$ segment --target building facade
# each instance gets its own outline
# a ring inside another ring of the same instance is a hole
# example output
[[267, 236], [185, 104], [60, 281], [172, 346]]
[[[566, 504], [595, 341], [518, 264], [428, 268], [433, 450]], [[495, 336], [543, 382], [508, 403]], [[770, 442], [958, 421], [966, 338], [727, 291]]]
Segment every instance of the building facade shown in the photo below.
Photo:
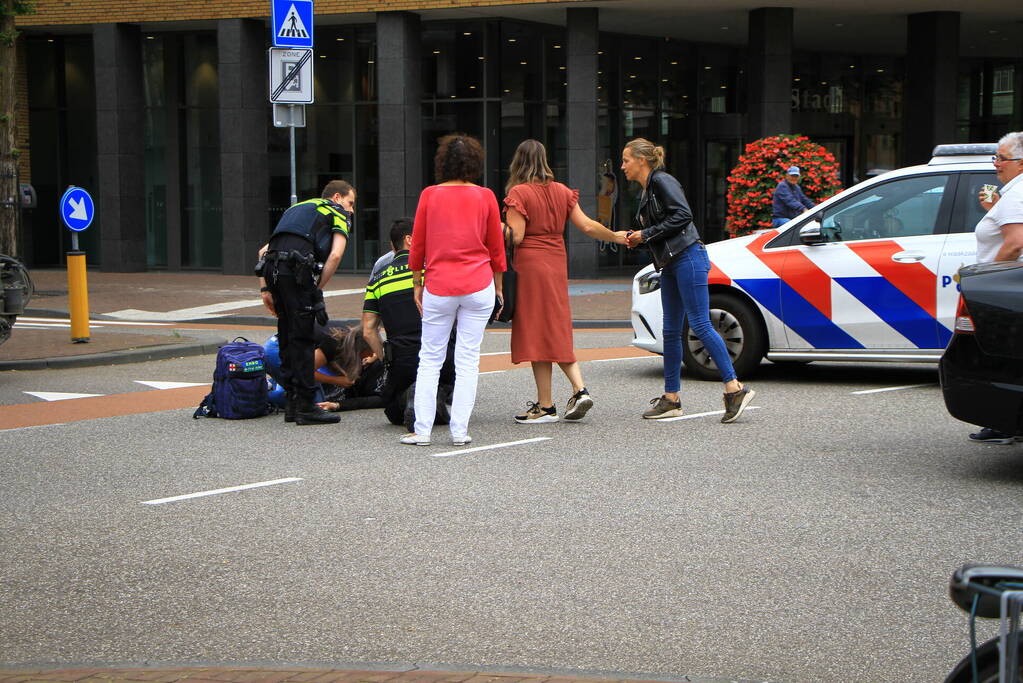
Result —
[[[640, 135], [666, 146], [668, 169], [681, 180], [706, 241], [724, 237], [726, 178], [746, 143], [768, 134], [805, 134], [835, 153], [846, 186], [884, 170], [926, 161], [936, 143], [992, 141], [1023, 124], [1023, 44], [1017, 36], [1023, 8], [982, 0], [959, 12], [931, 12], [914, 0], [806, 0], [788, 7], [761, 7], [738, 0], [604, 0], [600, 2], [384, 0], [316, 0], [314, 104], [307, 106], [307, 126], [296, 131], [298, 197], [315, 196], [329, 178], [349, 179], [359, 191], [355, 229], [341, 269], [364, 271], [387, 246], [386, 233], [393, 218], [414, 213], [419, 192], [431, 179], [436, 139], [457, 130], [479, 136], [488, 154], [484, 182], [501, 197], [511, 156], [521, 139], [536, 138], [546, 143], [557, 177], [580, 190], [581, 205], [591, 216], [612, 207], [616, 226], [629, 227], [639, 193], [618, 172], [622, 144]], [[290, 202], [289, 131], [274, 127], [268, 97], [269, 0], [36, 0], [37, 13], [20, 18], [19, 130], [23, 144], [21, 178], [35, 187], [39, 205], [22, 216], [24, 255], [32, 267], [60, 266], [71, 241], [55, 210], [66, 185], [85, 186], [97, 199], [97, 220], [79, 239], [92, 264], [107, 271], [210, 269], [233, 274], [249, 274], [256, 252]], [[633, 271], [645, 257], [568, 232], [570, 271], [577, 278]]]

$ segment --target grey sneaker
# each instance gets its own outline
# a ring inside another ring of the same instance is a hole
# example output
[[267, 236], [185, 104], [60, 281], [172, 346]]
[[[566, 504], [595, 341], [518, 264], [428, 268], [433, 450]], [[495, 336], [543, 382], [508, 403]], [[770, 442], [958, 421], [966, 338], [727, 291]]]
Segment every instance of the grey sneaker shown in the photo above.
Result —
[[725, 413], [721, 420], [721, 423], [730, 423], [735, 421], [742, 413], [755, 396], [755, 391], [747, 386], [743, 386], [743, 388], [735, 392], [723, 394]]
[[528, 401], [526, 413], [514, 416], [516, 423], [525, 424], [533, 424], [555, 422], [559, 420], [556, 410], [554, 406], [547, 408], [542, 407], [537, 403]]
[[564, 419], [568, 421], [577, 421], [583, 418], [593, 405], [593, 400], [585, 387], [572, 396], [568, 401]]
[[671, 401], [663, 395], [649, 401], [652, 407], [644, 412], [642, 416], [645, 419], [663, 419], [673, 417], [677, 417], [683, 415], [680, 401]]

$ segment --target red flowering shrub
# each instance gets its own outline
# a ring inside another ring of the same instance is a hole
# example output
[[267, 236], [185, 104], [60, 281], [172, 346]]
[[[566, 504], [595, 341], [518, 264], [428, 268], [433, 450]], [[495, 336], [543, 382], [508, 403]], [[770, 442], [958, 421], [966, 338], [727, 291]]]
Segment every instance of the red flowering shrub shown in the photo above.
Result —
[[800, 184], [804, 192], [811, 201], [818, 203], [841, 190], [836, 159], [825, 148], [812, 142], [806, 136], [780, 135], [760, 139], [748, 144], [728, 178], [729, 185], [728, 194], [727, 230], [734, 236], [744, 235], [753, 231], [771, 227], [773, 192], [789, 167], [798, 165], [802, 176]]

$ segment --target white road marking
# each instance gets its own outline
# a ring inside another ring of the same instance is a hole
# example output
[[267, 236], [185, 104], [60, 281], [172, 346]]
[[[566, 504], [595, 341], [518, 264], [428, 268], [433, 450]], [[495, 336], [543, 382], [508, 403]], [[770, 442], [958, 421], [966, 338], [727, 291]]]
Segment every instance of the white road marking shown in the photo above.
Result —
[[293, 477], [286, 478], [212, 490], [146, 501], [142, 501], [141, 504], [151, 505], [155, 505], [208, 496], [257, 488], [270, 486], [280, 484], [302, 481], [302, 478]]
[[487, 371], [478, 373], [479, 375], [498, 374], [504, 373], [508, 371], [506, 370], [500, 370], [496, 371]]
[[900, 386], [866, 390], [864, 390], [849, 392], [853, 395], [861, 395], [894, 391], [906, 389], [917, 388], [932, 386], [937, 386], [933, 383], [923, 383], [925, 384], [920, 384]]
[[73, 393], [55, 392], [33, 392], [25, 391], [24, 393], [46, 401], [56, 401], [83, 398], [103, 396], [103, 394]]
[[[723, 410], [719, 410], [715, 411], [712, 411], [661, 419], [657, 420], [648, 420], [651, 422], [666, 422], [693, 419], [710, 416], [723, 415], [725, 411]], [[759, 406], [749, 406], [744, 410], [748, 411], [761, 409]]]
[[202, 386], [206, 386], [210, 383], [170, 382], [172, 381], [149, 381], [135, 380], [134, 382], [154, 388], [154, 389], [163, 390], [188, 387]]
[[595, 359], [590, 362], [608, 362], [626, 360], [631, 360], [649, 358], [661, 358], [661, 356], [655, 355], [645, 355], [643, 356], [627, 357], [615, 358], [599, 359]]
[[[173, 321], [220, 317], [227, 311], [256, 307], [264, 305], [261, 299], [253, 299], [224, 302], [203, 306], [160, 312], [145, 311], [136, 309], [126, 309], [105, 314], [111, 317], [127, 320], [150, 320]], [[324, 291], [323, 297], [330, 297], [365, 293], [365, 288]]]
[[484, 446], [465, 448], [457, 450], [434, 454], [429, 454], [433, 457], [447, 457], [469, 453], [489, 450], [545, 441], [551, 439], [551, 437], [539, 437], [534, 438], [510, 442], [501, 443]]
[[481, 357], [486, 356], [509, 355], [509, 352], [489, 352], [485, 353], [481, 353], [480, 355]]

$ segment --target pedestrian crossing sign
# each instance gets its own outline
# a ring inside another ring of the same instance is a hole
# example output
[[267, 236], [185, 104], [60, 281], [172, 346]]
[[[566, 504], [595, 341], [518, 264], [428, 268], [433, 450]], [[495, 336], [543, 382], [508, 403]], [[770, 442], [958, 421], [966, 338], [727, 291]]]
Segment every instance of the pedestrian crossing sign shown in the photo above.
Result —
[[313, 48], [313, 0], [272, 0], [272, 44], [277, 47], [306, 48]]

